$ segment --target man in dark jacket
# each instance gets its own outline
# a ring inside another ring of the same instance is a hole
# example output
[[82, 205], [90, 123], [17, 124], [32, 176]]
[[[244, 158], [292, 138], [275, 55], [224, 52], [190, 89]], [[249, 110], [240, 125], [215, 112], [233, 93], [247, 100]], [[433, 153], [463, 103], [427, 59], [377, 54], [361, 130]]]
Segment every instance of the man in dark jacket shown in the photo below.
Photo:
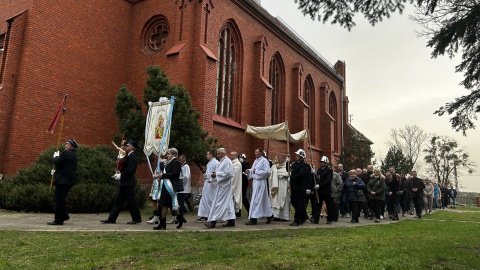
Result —
[[416, 212], [416, 216], [417, 218], [421, 218], [421, 214], [423, 209], [423, 191], [425, 187], [425, 186], [422, 179], [418, 178], [417, 177], [417, 173], [416, 171], [412, 171], [411, 176], [412, 174], [412, 177], [409, 181], [407, 185], [409, 185], [407, 187], [410, 193], [410, 198], [412, 198]]
[[291, 203], [295, 210], [294, 219], [293, 223], [289, 224], [292, 226], [298, 226], [301, 224], [303, 224], [308, 217], [305, 207], [304, 203], [305, 195], [309, 195], [310, 191], [306, 191], [306, 186], [307, 182], [310, 178], [311, 174], [311, 170], [309, 165], [305, 161], [306, 154], [304, 150], [300, 149], [296, 151], [296, 161], [292, 165], [290, 178], [291, 196]]
[[367, 190], [368, 184], [370, 180], [373, 173], [373, 166], [368, 164], [367, 168], [367, 172], [360, 175], [358, 176], [361, 178], [365, 185], [364, 191], [364, 195], [362, 203], [360, 206], [363, 210], [364, 216], [364, 218], [369, 218], [373, 220], [374, 212], [373, 203], [371, 200]]
[[60, 155], [59, 151], [55, 152], [53, 156], [53, 162], [55, 165], [55, 170], [53, 170], [54, 179], [53, 183], [55, 186], [54, 200], [55, 204], [55, 217], [54, 221], [46, 223], [49, 225], [63, 225], [65, 221], [70, 219], [66, 207], [66, 198], [70, 190], [76, 182], [76, 177], [77, 159], [75, 151], [79, 144], [72, 138], [65, 145], [65, 149]]
[[[248, 178], [246, 174], [242, 173], [242, 202], [247, 212], [247, 216], [248, 216], [248, 212], [250, 208], [250, 204], [247, 197], [248, 182]], [[241, 162], [242, 168], [242, 172], [245, 172], [248, 169], [250, 169], [250, 163], [246, 160], [246, 156], [245, 154], [241, 154], [239, 161]], [[240, 210], [237, 216], [237, 217], [241, 217], [241, 212]]]
[[317, 171], [317, 183], [314, 188], [317, 189], [319, 197], [319, 210], [322, 206], [322, 202], [326, 202], [325, 203], [327, 210], [327, 220], [326, 224], [332, 224], [333, 219], [332, 202], [331, 193], [332, 195], [331, 184], [333, 177], [333, 171], [329, 165], [328, 166], [329, 160], [325, 155], [321, 159], [321, 167]]
[[107, 220], [101, 220], [102, 223], [112, 224], [115, 223], [118, 216], [120, 212], [124, 202], [126, 201], [132, 218], [133, 219], [126, 224], [136, 224], [142, 222], [140, 211], [135, 196], [135, 191], [136, 179], [135, 175], [137, 167], [137, 158], [134, 151], [138, 146], [136, 142], [130, 139], [126, 146], [126, 153], [125, 162], [120, 172], [114, 176], [114, 179], [120, 181], [120, 185], [118, 193], [115, 201], [109, 216]]

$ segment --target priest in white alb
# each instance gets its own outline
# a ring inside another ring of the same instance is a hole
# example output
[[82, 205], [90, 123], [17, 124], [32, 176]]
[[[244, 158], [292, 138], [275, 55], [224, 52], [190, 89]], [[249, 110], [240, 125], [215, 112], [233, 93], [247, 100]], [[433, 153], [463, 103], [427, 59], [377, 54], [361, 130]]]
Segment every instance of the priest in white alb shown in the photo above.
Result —
[[215, 228], [217, 221], [228, 221], [223, 227], [235, 227], [235, 212], [232, 191], [232, 180], [234, 176], [234, 169], [232, 161], [227, 157], [225, 148], [219, 148], [217, 151], [217, 155], [219, 162], [216, 169], [212, 174], [213, 183], [216, 187], [212, 195], [212, 204], [210, 212], [208, 216], [208, 222], [204, 224], [208, 228]]
[[238, 153], [234, 151], [232, 151], [229, 155], [229, 157], [232, 161], [233, 166], [234, 170], [234, 175], [232, 181], [232, 191], [234, 203], [235, 211], [237, 217], [241, 216], [242, 202], [242, 165], [238, 158]]
[[256, 159], [253, 164], [251, 168], [245, 171], [249, 179], [253, 179], [252, 184], [252, 192], [249, 215], [249, 222], [246, 223], [246, 225], [257, 225], [257, 219], [265, 217], [267, 218], [267, 224], [270, 224], [273, 217], [273, 213], [271, 207], [269, 196], [267, 188], [267, 184], [268, 178], [270, 174], [270, 165], [268, 160], [264, 156], [264, 152], [261, 148], [255, 149], [255, 155]]
[[213, 150], [209, 150], [206, 154], [207, 160], [209, 160], [206, 167], [204, 175], [204, 183], [202, 191], [202, 196], [199, 204], [198, 215], [200, 217], [196, 222], [206, 222], [210, 213], [211, 208], [212, 204], [213, 196], [216, 186], [214, 183], [215, 179], [212, 179], [212, 174], [217, 169], [218, 161], [215, 156], [215, 152]]

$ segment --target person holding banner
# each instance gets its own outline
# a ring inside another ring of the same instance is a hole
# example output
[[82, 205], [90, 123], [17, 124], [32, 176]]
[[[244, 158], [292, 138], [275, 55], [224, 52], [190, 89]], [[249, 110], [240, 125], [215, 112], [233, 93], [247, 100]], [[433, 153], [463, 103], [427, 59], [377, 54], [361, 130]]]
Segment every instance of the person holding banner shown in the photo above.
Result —
[[65, 149], [61, 154], [57, 150], [53, 156], [53, 162], [55, 165], [55, 170], [52, 170], [54, 177], [53, 183], [55, 186], [54, 200], [55, 206], [55, 217], [54, 221], [46, 223], [49, 225], [63, 225], [65, 221], [70, 219], [66, 207], [66, 198], [70, 190], [76, 182], [77, 157], [75, 152], [78, 147], [78, 143], [73, 138], [65, 143]]
[[120, 185], [118, 193], [115, 201], [110, 213], [109, 217], [105, 220], [101, 220], [102, 223], [109, 224], [114, 224], [120, 212], [124, 202], [126, 201], [129, 209], [132, 220], [126, 224], [136, 224], [142, 222], [140, 211], [135, 196], [135, 191], [136, 179], [135, 175], [137, 167], [137, 158], [134, 152], [138, 146], [136, 142], [131, 139], [126, 145], [125, 149], [126, 153], [125, 161], [119, 173], [114, 175], [114, 179], [120, 181]]
[[178, 159], [178, 150], [175, 148], [168, 149], [166, 154], [167, 160], [164, 171], [158, 174], [153, 175], [154, 178], [160, 179], [160, 197], [158, 201], [159, 212], [161, 208], [161, 215], [160, 224], [156, 227], [153, 228], [156, 230], [166, 230], [166, 217], [168, 212], [168, 208], [170, 208], [173, 214], [177, 214], [177, 219], [179, 223], [177, 228], [181, 228], [183, 224], [186, 220], [184, 219], [183, 215], [178, 214], [178, 209], [179, 207], [177, 197], [177, 193], [183, 190], [183, 177], [181, 180], [181, 164]]

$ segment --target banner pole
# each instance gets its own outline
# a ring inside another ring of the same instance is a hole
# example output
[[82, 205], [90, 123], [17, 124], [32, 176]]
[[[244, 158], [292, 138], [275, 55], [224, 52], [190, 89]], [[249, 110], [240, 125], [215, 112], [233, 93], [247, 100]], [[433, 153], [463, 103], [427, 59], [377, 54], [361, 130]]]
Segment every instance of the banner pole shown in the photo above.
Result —
[[[66, 109], [66, 104], [68, 95], [66, 94], [64, 97], [64, 105], [62, 109], [62, 114], [60, 128], [59, 134], [57, 139], [56, 150], [57, 151], [59, 151], [62, 134], [64, 122], [65, 115]], [[50, 192], [52, 189], [53, 185], [54, 175], [52, 174], [50, 185]], [[55, 169], [55, 164], [54, 166], [54, 171]]]

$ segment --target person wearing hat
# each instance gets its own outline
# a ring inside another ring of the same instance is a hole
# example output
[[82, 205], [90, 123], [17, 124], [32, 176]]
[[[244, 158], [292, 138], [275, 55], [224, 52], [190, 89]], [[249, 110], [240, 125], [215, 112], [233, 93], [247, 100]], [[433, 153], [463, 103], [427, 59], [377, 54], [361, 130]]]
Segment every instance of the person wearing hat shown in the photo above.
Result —
[[292, 163], [290, 179], [291, 197], [291, 203], [295, 210], [293, 223], [290, 224], [290, 226], [298, 226], [304, 223], [308, 219], [308, 215], [305, 206], [304, 202], [306, 195], [311, 195], [311, 190], [307, 190], [307, 183], [311, 176], [311, 170], [309, 165], [305, 162], [306, 154], [303, 149], [300, 149], [295, 152], [296, 156], [296, 161]]
[[55, 170], [52, 170], [54, 178], [53, 183], [55, 187], [54, 199], [55, 207], [55, 216], [54, 221], [46, 223], [49, 225], [63, 225], [65, 221], [70, 219], [66, 207], [66, 198], [70, 190], [76, 182], [77, 157], [75, 151], [78, 147], [78, 143], [73, 138], [65, 143], [65, 150], [60, 153], [57, 150], [53, 155], [53, 162], [55, 165]]
[[322, 156], [321, 161], [321, 165], [317, 172], [317, 183], [314, 188], [318, 190], [319, 200], [318, 204], [320, 209], [322, 205], [324, 201], [327, 209], [327, 220], [326, 224], [332, 224], [333, 219], [332, 202], [331, 194], [332, 194], [331, 184], [333, 177], [333, 171], [329, 165], [329, 160], [326, 156]]
[[114, 175], [114, 179], [120, 181], [120, 185], [118, 193], [115, 201], [110, 213], [109, 217], [105, 220], [101, 220], [102, 223], [110, 224], [114, 224], [120, 212], [124, 202], [126, 201], [129, 209], [132, 220], [126, 224], [136, 224], [142, 222], [140, 211], [135, 196], [135, 191], [136, 179], [135, 175], [137, 167], [137, 158], [134, 151], [138, 146], [136, 142], [131, 139], [126, 145], [125, 149], [126, 153], [125, 161], [119, 173]]

